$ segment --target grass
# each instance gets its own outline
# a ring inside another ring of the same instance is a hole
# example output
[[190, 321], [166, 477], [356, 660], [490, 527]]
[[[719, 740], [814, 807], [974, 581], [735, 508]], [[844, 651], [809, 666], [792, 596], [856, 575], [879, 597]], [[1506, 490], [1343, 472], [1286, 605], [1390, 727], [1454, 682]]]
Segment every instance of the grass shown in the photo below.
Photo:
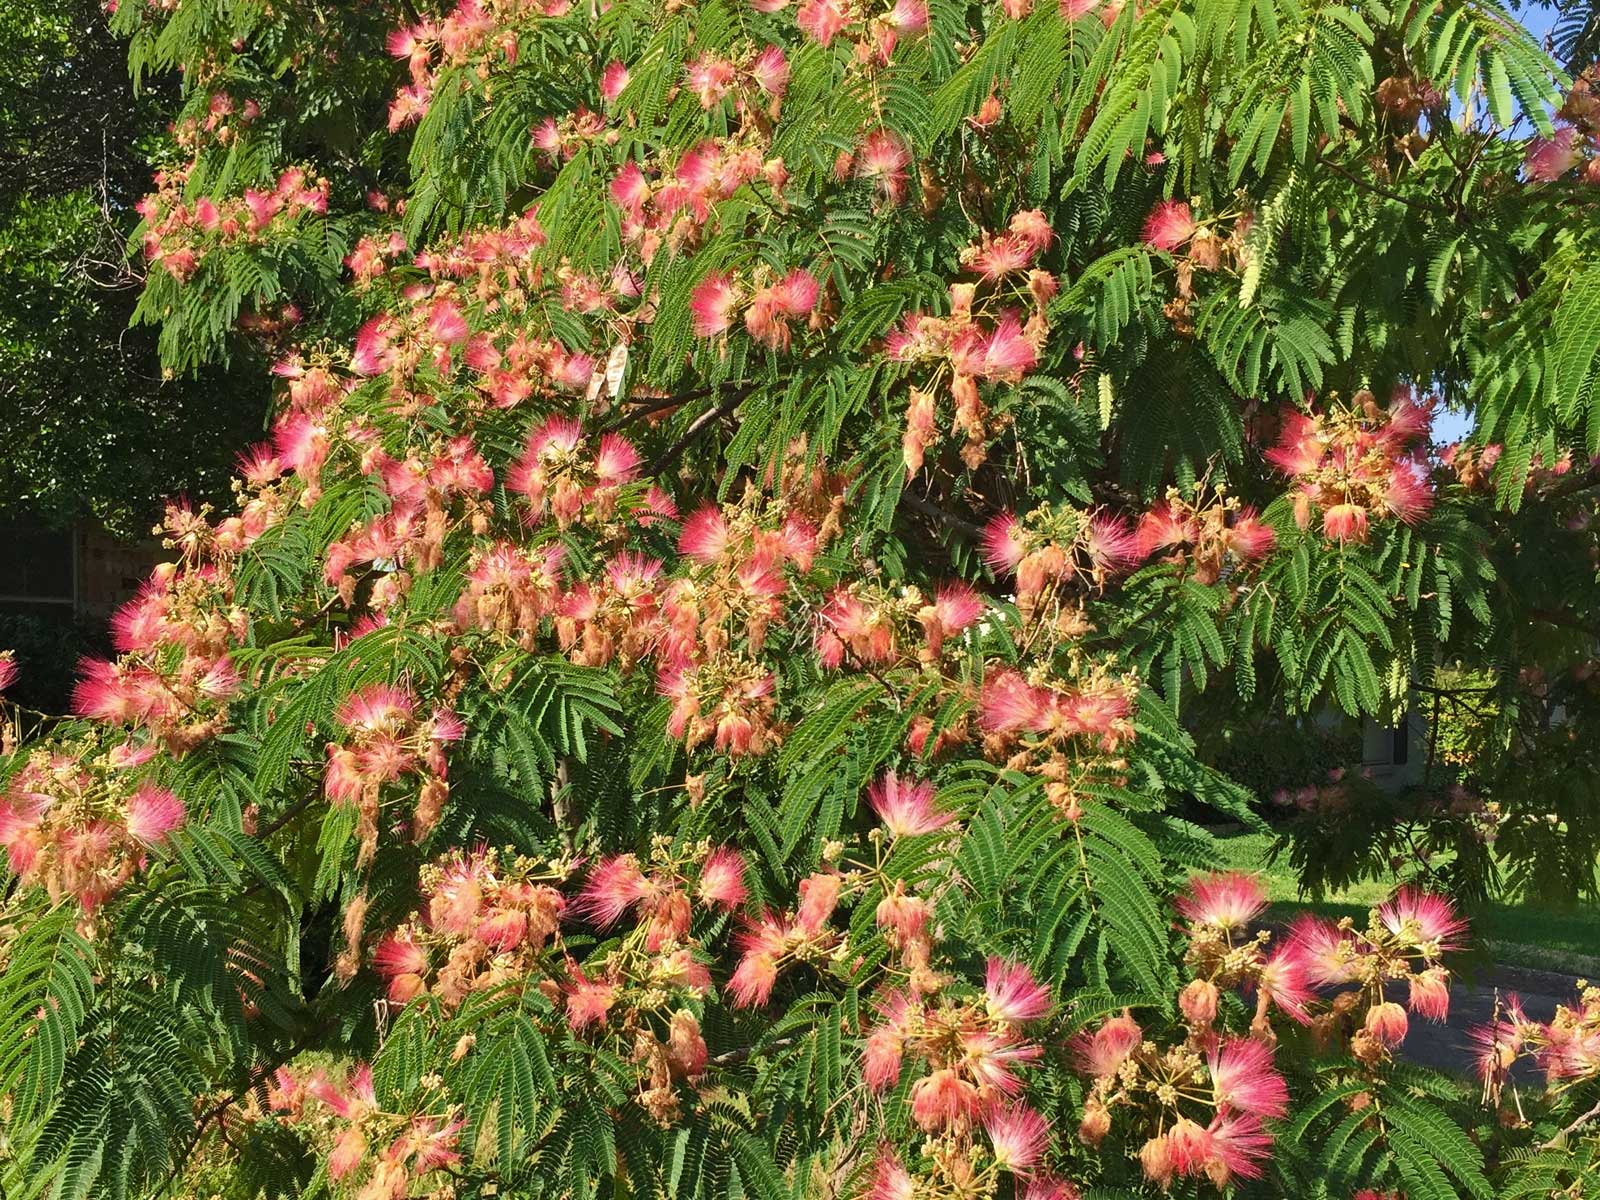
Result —
[[[1600, 979], [1600, 905], [1589, 904], [1557, 909], [1532, 904], [1491, 902], [1471, 913], [1473, 931], [1485, 944], [1488, 959], [1500, 965], [1549, 970]], [[1261, 872], [1278, 917], [1305, 910], [1334, 918], [1348, 915], [1364, 926], [1367, 910], [1388, 898], [1393, 886], [1372, 880], [1332, 894], [1319, 903], [1299, 900], [1297, 876], [1286, 860], [1268, 862], [1274, 836], [1261, 833], [1237, 833], [1217, 838], [1226, 867]]]

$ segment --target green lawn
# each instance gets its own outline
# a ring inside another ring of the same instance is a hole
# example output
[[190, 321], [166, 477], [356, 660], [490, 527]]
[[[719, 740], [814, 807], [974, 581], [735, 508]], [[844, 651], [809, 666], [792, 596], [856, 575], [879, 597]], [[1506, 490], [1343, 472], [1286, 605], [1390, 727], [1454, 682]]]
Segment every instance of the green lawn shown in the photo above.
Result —
[[[1569, 909], [1552, 909], [1529, 904], [1492, 903], [1471, 914], [1474, 933], [1485, 940], [1490, 959], [1507, 965], [1563, 971], [1600, 979], [1600, 905], [1582, 905]], [[1323, 903], [1300, 902], [1296, 876], [1286, 860], [1268, 864], [1272, 834], [1240, 833], [1217, 838], [1227, 867], [1260, 871], [1266, 878], [1270, 898], [1274, 903], [1274, 917], [1308, 909], [1330, 917], [1351, 916], [1364, 925], [1367, 909], [1389, 897], [1391, 886], [1376, 882], [1363, 883], [1331, 895]]]

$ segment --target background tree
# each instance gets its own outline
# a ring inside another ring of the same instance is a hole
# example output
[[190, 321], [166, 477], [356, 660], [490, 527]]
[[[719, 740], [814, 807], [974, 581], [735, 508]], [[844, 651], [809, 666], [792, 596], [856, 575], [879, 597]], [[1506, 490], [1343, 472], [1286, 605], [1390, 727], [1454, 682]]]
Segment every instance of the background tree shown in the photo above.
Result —
[[125, 263], [125, 243], [139, 219], [133, 205], [150, 188], [150, 162], [177, 91], [171, 80], [136, 94], [127, 71], [125, 45], [110, 33], [100, 6], [87, 0], [47, 3], [24, 0], [0, 12], [0, 403], [0, 513], [61, 524], [92, 517], [125, 536], [145, 536], [167, 497], [184, 494], [206, 501], [225, 498], [232, 459], [262, 427], [266, 397], [259, 373], [208, 369], [196, 378], [165, 379], [152, 335], [127, 329], [143, 279]]

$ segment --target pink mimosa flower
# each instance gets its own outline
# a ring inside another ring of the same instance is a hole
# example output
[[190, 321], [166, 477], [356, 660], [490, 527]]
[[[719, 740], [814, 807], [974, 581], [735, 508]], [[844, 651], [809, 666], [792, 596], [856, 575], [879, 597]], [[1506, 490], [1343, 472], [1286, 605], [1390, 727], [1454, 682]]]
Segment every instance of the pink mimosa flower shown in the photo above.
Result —
[[1439, 951], [1460, 950], [1468, 922], [1459, 917], [1450, 901], [1445, 897], [1409, 886], [1402, 889], [1389, 901], [1379, 907], [1379, 917], [1384, 926], [1397, 937], [1418, 948], [1426, 947]]
[[728, 847], [719, 847], [711, 852], [702, 868], [697, 893], [702, 902], [717, 904], [732, 911], [744, 902], [747, 892], [743, 877], [745, 863], [738, 851]]
[[1042, 1156], [1049, 1143], [1050, 1129], [1045, 1118], [1032, 1109], [1020, 1105], [994, 1108], [983, 1120], [997, 1165], [1016, 1175], [1027, 1175]]
[[1031, 970], [1025, 963], [1009, 963], [999, 957], [990, 957], [986, 966], [985, 995], [989, 1014], [997, 1019], [1012, 1023], [1022, 1023], [1037, 1020], [1047, 1015], [1052, 1006], [1053, 998], [1049, 988], [1035, 979]]
[[1256, 1039], [1230, 1038], [1209, 1056], [1208, 1064], [1218, 1108], [1265, 1118], [1283, 1117], [1288, 1111], [1288, 1091], [1284, 1079], [1274, 1068], [1272, 1048]]
[[916, 836], [933, 832], [947, 826], [955, 816], [936, 807], [934, 786], [926, 781], [902, 781], [894, 771], [888, 771], [869, 787], [868, 797], [870, 805], [893, 837]]
[[174, 793], [147, 782], [140, 786], [128, 802], [126, 827], [130, 835], [141, 842], [156, 844], [165, 840], [169, 834], [181, 826], [185, 818], [184, 805]]
[[1196, 227], [1189, 205], [1181, 201], [1168, 200], [1158, 204], [1148, 216], [1142, 231], [1143, 240], [1155, 249], [1170, 252], [1176, 250], [1191, 238]]
[[1267, 896], [1258, 876], [1246, 872], [1227, 871], [1193, 877], [1175, 901], [1178, 912], [1197, 925], [1206, 925], [1227, 932], [1242, 929], [1267, 906]]

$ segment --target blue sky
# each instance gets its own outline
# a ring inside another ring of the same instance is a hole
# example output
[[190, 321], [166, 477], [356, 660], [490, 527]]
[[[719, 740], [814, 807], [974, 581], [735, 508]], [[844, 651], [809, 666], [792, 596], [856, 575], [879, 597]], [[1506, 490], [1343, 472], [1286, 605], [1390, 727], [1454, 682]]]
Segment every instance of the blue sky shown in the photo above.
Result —
[[[1558, 13], [1551, 5], [1539, 3], [1526, 5], [1516, 15], [1541, 44], [1549, 37]], [[1457, 412], [1441, 412], [1436, 417], [1433, 427], [1433, 437], [1436, 442], [1447, 443], [1459, 440], [1471, 432], [1472, 422], [1467, 415]]]

